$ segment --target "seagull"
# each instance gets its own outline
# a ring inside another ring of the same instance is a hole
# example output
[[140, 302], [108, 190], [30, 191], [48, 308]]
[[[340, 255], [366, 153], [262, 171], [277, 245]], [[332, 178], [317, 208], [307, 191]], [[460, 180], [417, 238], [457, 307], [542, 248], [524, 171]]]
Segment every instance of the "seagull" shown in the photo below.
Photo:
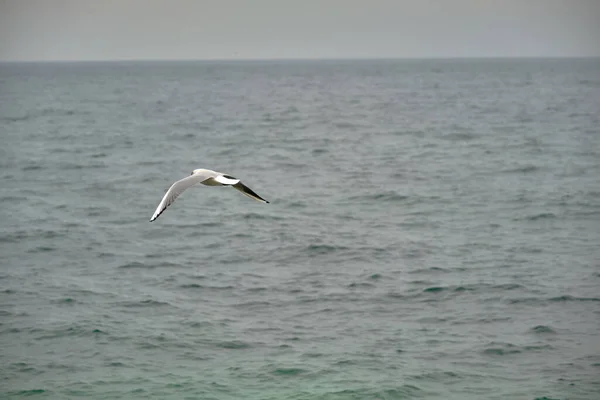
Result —
[[209, 186], [231, 186], [241, 192], [245, 195], [258, 201], [264, 203], [270, 203], [261, 197], [248, 187], [244, 185], [241, 181], [233, 176], [210, 170], [204, 169], [196, 169], [192, 171], [191, 175], [172, 184], [160, 202], [150, 221], [151, 222], [155, 220], [165, 211], [167, 207], [171, 205], [180, 194], [188, 188], [198, 183]]

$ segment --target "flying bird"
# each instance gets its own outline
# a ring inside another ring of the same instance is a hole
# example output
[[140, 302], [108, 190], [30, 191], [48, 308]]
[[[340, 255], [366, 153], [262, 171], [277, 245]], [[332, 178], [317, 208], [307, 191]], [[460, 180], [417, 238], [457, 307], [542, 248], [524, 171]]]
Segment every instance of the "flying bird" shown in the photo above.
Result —
[[263, 203], [270, 203], [261, 197], [235, 177], [215, 171], [204, 169], [194, 169], [190, 176], [175, 182], [167, 191], [159, 204], [150, 221], [151, 222], [155, 220], [165, 211], [167, 207], [171, 205], [179, 195], [188, 188], [198, 183], [209, 186], [231, 186], [251, 198]]

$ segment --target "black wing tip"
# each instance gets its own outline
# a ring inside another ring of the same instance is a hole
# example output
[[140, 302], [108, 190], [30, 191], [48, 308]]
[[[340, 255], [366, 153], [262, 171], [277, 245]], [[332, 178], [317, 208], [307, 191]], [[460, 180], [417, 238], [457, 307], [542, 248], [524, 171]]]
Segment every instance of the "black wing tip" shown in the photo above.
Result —
[[242, 192], [250, 197], [251, 197], [259, 201], [266, 203], [270, 203], [270, 202], [263, 198], [247, 186], [245, 185], [244, 185], [241, 181], [234, 185], [232, 185], [238, 189], [241, 189]]
[[165, 207], [157, 216], [149, 220], [151, 221], [149, 222], [153, 222], [154, 221], [164, 213], [168, 207], [169, 206]]
[[248, 196], [250, 197], [254, 197], [254, 199], [260, 201], [258, 202], [268, 203], [266, 204], [270, 203], [269, 201], [259, 196], [255, 193], [254, 192], [254, 196]]

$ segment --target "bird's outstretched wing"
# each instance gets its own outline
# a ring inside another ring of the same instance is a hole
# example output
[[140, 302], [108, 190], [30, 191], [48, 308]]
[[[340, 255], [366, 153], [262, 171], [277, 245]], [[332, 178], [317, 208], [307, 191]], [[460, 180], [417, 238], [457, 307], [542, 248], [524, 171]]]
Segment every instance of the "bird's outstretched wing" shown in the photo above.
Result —
[[236, 184], [232, 185], [233, 187], [249, 197], [260, 202], [266, 203], [270, 202], [266, 200], [261, 197], [251, 189], [243, 184], [240, 180]]
[[243, 184], [240, 180], [230, 175], [221, 174], [213, 179], [224, 185], [231, 186], [236, 189], [240, 191], [247, 196], [261, 202], [266, 203], [270, 203], [261, 197], [257, 194], [251, 189]]
[[194, 174], [178, 181], [173, 184], [167, 191], [159, 204], [150, 221], [151, 222], [155, 220], [165, 211], [167, 207], [171, 205], [180, 194], [188, 188], [207, 179], [212, 177], [208, 175], [198, 174]]

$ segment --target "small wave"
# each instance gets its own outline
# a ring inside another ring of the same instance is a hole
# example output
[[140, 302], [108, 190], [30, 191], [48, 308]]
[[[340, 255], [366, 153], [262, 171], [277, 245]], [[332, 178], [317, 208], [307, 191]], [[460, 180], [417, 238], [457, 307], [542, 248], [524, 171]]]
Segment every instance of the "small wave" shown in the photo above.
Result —
[[73, 163], [69, 163], [61, 166], [62, 169], [69, 170], [75, 170], [92, 169], [96, 170], [98, 169], [107, 168], [107, 164], [93, 163], [89, 163], [79, 164]]
[[552, 346], [548, 344], [543, 344], [545, 345], [534, 345], [522, 346], [522, 350], [525, 351], [531, 351], [536, 352], [540, 351], [553, 349], [553, 347]]
[[[163, 164], [163, 161], [161, 160], [143, 160], [145, 161], [140, 161], [136, 163], [136, 165], [144, 167], [149, 166], [151, 166]], [[153, 180], [154, 177], [151, 177], [149, 178]]]
[[459, 287], [455, 287], [454, 290], [456, 292], [474, 291], [477, 289], [477, 288], [473, 286], [457, 286]]
[[451, 321], [451, 325], [474, 324], [472, 323], [481, 324], [491, 324], [501, 322], [509, 322], [513, 320], [511, 317], [489, 317], [479, 318], [472, 316], [468, 316], [463, 318], [462, 318]]
[[111, 361], [113, 362], [109, 362], [105, 363], [105, 366], [113, 368], [129, 367], [129, 366], [121, 362], [115, 361]]
[[97, 257], [102, 258], [112, 258], [116, 257], [116, 254], [111, 252], [101, 252], [97, 254]]
[[272, 303], [268, 301], [249, 301], [247, 302], [241, 303], [237, 303], [236, 302], [235, 307], [241, 309], [263, 309], [273, 306], [273, 303]]
[[282, 375], [293, 376], [303, 374], [309, 371], [299, 368], [278, 368], [273, 371], [273, 374], [278, 375]]
[[305, 208], [307, 207], [306, 203], [298, 201], [296, 201], [291, 203], [287, 206], [290, 208]]
[[329, 153], [329, 150], [321, 148], [316, 148], [318, 149], [314, 149], [312, 152], [313, 155], [319, 155]]
[[184, 284], [179, 286], [180, 288], [185, 289], [203, 289], [204, 287], [205, 286], [195, 283], [191, 283], [193, 284]]
[[512, 290], [524, 288], [522, 285], [513, 283], [509, 283], [505, 284], [500, 284], [492, 286], [493, 288], [497, 289], [508, 290]]
[[234, 238], [250, 238], [255, 237], [251, 234], [249, 233], [239, 232], [235, 232], [237, 233], [232, 233], [230, 236]]
[[171, 134], [169, 138], [175, 140], [189, 141], [191, 139], [196, 139], [196, 134], [191, 132], [187, 132], [189, 133], [177, 134], [173, 134], [172, 136]]
[[64, 298], [53, 301], [54, 303], [61, 304], [72, 305], [76, 303], [76, 301], [74, 298], [68, 297], [66, 298]]
[[483, 351], [483, 354], [490, 355], [498, 355], [502, 356], [504, 355], [521, 353], [521, 351], [517, 349], [508, 349], [510, 350], [499, 348], [491, 348]]
[[66, 236], [64, 234], [56, 231], [50, 230], [34, 230], [32, 231], [17, 231], [10, 234], [2, 235], [0, 237], [0, 243], [4, 242], [7, 243], [16, 243], [24, 240], [31, 239], [52, 239]]
[[509, 343], [499, 343], [493, 342], [487, 345], [489, 346], [481, 352], [485, 355], [500, 356], [522, 353], [521, 349], [517, 346]]
[[285, 162], [280, 162], [276, 164], [276, 167], [285, 170], [293, 170], [298, 169], [296, 170], [301, 170], [306, 168], [306, 164], [301, 163]]
[[335, 126], [334, 127], [342, 129], [353, 129], [364, 128], [365, 126], [364, 124], [360, 123], [355, 123], [349, 122], [345, 121], [347, 122], [339, 122], [332, 124]]
[[417, 319], [417, 323], [418, 322], [422, 324], [440, 324], [444, 323], [448, 321], [448, 318], [440, 317], [425, 317]]
[[166, 302], [150, 299], [146, 299], [148, 300], [134, 301], [128, 301], [120, 302], [119, 305], [120, 305], [127, 308], [133, 308], [156, 307], [161, 307], [170, 306], [172, 305], [167, 302]]
[[357, 282], [359, 283], [353, 282], [348, 285], [349, 288], [371, 288], [375, 287], [375, 285], [371, 283], [365, 282]]
[[596, 302], [600, 301], [600, 298], [592, 297], [577, 297], [569, 295], [562, 295], [564, 296], [559, 296], [548, 299], [550, 300], [548, 301], [555, 302], [577, 301], [586, 302], [590, 301], [592, 302]]
[[540, 213], [524, 217], [525, 218], [519, 218], [515, 219], [516, 221], [521, 220], [535, 221], [543, 219], [551, 219], [556, 218], [556, 215], [552, 213], [546, 212], [542, 213]]
[[254, 287], [246, 289], [247, 292], [259, 292], [268, 291], [268, 288], [266, 287]]
[[409, 271], [410, 274], [422, 274], [427, 273], [425, 274], [434, 273], [446, 273], [450, 272], [449, 270], [444, 268], [438, 267], [429, 267], [431, 268], [426, 268]]
[[119, 266], [118, 268], [126, 269], [133, 268], [154, 268], [154, 266], [153, 266], [139, 262], [131, 262]]
[[600, 301], [600, 298], [594, 297], [577, 297], [569, 295], [563, 295], [545, 299], [537, 297], [532, 297], [512, 299], [507, 301], [511, 304], [535, 304], [546, 303], [569, 302], [596, 302]]
[[187, 321], [183, 323], [183, 324], [192, 328], [204, 328], [211, 327], [213, 324], [211, 322], [207, 321]]
[[579, 81], [580, 86], [581, 85], [588, 86], [600, 86], [600, 80], [583, 79]]
[[220, 286], [214, 286], [202, 285], [191, 283], [193, 284], [187, 284], [181, 285], [178, 287], [185, 289], [196, 289], [215, 290], [231, 290], [235, 289], [235, 286], [230, 285]]
[[445, 287], [441, 287], [435, 286], [434, 287], [430, 287], [423, 290], [423, 292], [434, 293], [441, 292], [449, 289]]
[[[303, 354], [302, 353], [302, 357], [311, 358], [321, 358], [321, 357], [325, 356], [325, 354], [316, 352], [308, 352]], [[334, 364], [338, 365], [341, 364], [345, 364], [345, 362], [343, 361], [339, 361]], [[292, 347], [288, 345], [284, 345], [288, 347], [286, 348]]]
[[203, 228], [220, 227], [224, 225], [224, 223], [220, 221], [216, 221], [212, 222], [201, 222], [189, 224], [178, 224], [175, 226], [179, 229], [192, 229]]
[[18, 116], [8, 116], [0, 117], [0, 121], [11, 122], [27, 121], [28, 120], [32, 117], [31, 116], [30, 114], [24, 114], [26, 115]]
[[398, 136], [403, 136], [407, 135], [414, 136], [421, 138], [425, 136], [425, 132], [422, 130], [399, 130], [393, 132], [393, 135]]
[[256, 213], [245, 213], [242, 218], [246, 220], [271, 220], [276, 221], [283, 220], [283, 218], [277, 216], [264, 214]]
[[253, 347], [248, 343], [240, 341], [223, 341], [225, 342], [220, 342], [216, 344], [217, 347], [227, 349], [247, 349]]
[[477, 138], [478, 136], [474, 134], [470, 133], [464, 133], [459, 132], [455, 133], [452, 133], [444, 135], [441, 136], [442, 139], [453, 141], [469, 141]]
[[92, 336], [97, 336], [100, 331], [99, 329], [91, 329], [91, 328], [78, 325], [72, 326], [53, 329], [48, 329], [40, 330], [36, 329], [32, 332], [38, 332], [42, 333], [42, 336], [36, 337], [37, 340], [41, 340], [59, 338], [73, 336], [81, 337]]
[[73, 151], [73, 150], [62, 148], [51, 148], [53, 149], [49, 149], [48, 151], [53, 154], [58, 154], [67, 153], [71, 154]]
[[41, 165], [35, 164], [29, 164], [31, 165], [27, 165], [21, 168], [22, 171], [32, 171], [41, 170], [43, 167]]
[[27, 363], [23, 362], [18, 362], [10, 364], [10, 368], [19, 372], [31, 372], [36, 371], [35, 367]]
[[401, 202], [409, 199], [409, 196], [399, 194], [395, 192], [386, 192], [382, 193], [378, 193], [366, 195], [362, 195], [350, 197], [349, 199], [354, 201], [358, 200], [365, 201], [370, 201], [393, 202]]
[[186, 122], [178, 121], [173, 123], [173, 126], [178, 127], [189, 128], [190, 130], [199, 131], [208, 131], [212, 129], [210, 124], [200, 122], [196, 121]]
[[507, 301], [511, 304], [530, 304], [542, 302], [544, 301], [543, 299], [531, 297], [526, 297], [528, 298], [522, 298], [510, 299]]
[[137, 269], [135, 268], [143, 269], [166, 268], [170, 268], [181, 267], [181, 265], [179, 264], [168, 262], [159, 262], [151, 264], [134, 261], [119, 266], [118, 268], [123, 269]]
[[339, 391], [328, 392], [322, 396], [325, 399], [331, 400], [364, 399], [409, 399], [423, 396], [423, 390], [416, 386], [407, 384], [394, 388], [378, 389], [370, 388], [350, 389], [346, 389]]
[[45, 393], [48, 394], [49, 392], [43, 389], [30, 389], [32, 390], [27, 390], [15, 391], [6, 393], [8, 397], [9, 398], [13, 397], [18, 398], [34, 396], [38, 396]]
[[529, 173], [534, 172], [539, 170], [539, 167], [538, 167], [531, 165], [526, 165], [528, 166], [523, 166], [503, 171], [503, 172], [508, 173]]
[[28, 249], [28, 253], [42, 253], [51, 252], [56, 250], [56, 247], [46, 246], [39, 246], [33, 249], [29, 250]]
[[409, 296], [408, 295], [395, 292], [390, 292], [386, 294], [386, 297], [396, 300], [404, 300], [415, 297], [413, 295]]
[[88, 114], [88, 112], [84, 112], [76, 110], [68, 109], [46, 108], [39, 111], [39, 115], [42, 116], [71, 116], [77, 114]]
[[448, 379], [452, 380], [457, 379], [462, 379], [463, 377], [456, 372], [452, 371], [438, 371], [434, 372], [425, 372], [421, 374], [417, 375], [412, 375], [411, 378], [417, 380], [424, 380], [432, 382], [437, 382], [442, 381]]
[[[522, 288], [522, 286], [517, 284], [507, 284], [493, 285], [482, 283], [478, 284], [455, 285], [445, 286], [432, 286], [424, 289], [423, 292], [427, 293], [450, 292], [458, 293], [478, 291], [484, 289], [488, 291], [493, 290], [499, 290], [503, 291], [508, 290], [513, 290]], [[409, 283], [418, 284], [427, 284], [430, 282], [424, 281], [414, 281]]]
[[539, 325], [532, 328], [531, 327], [531, 332], [538, 334], [552, 334], [556, 333], [555, 330], [548, 326], [544, 325]]
[[309, 256], [314, 255], [322, 255], [334, 253], [341, 250], [347, 250], [348, 248], [340, 246], [336, 246], [328, 245], [322, 244], [324, 245], [310, 245], [305, 248]]
[[80, 110], [67, 109], [47, 108], [36, 110], [29, 112], [23, 115], [6, 116], [0, 117], [0, 121], [13, 122], [17, 122], [26, 121], [42, 117], [69, 117], [77, 114], [82, 115], [86, 115], [90, 113], [88, 111]]
[[92, 217], [101, 216], [109, 214], [111, 211], [111, 209], [107, 207], [89, 207], [85, 210], [87, 216]]

